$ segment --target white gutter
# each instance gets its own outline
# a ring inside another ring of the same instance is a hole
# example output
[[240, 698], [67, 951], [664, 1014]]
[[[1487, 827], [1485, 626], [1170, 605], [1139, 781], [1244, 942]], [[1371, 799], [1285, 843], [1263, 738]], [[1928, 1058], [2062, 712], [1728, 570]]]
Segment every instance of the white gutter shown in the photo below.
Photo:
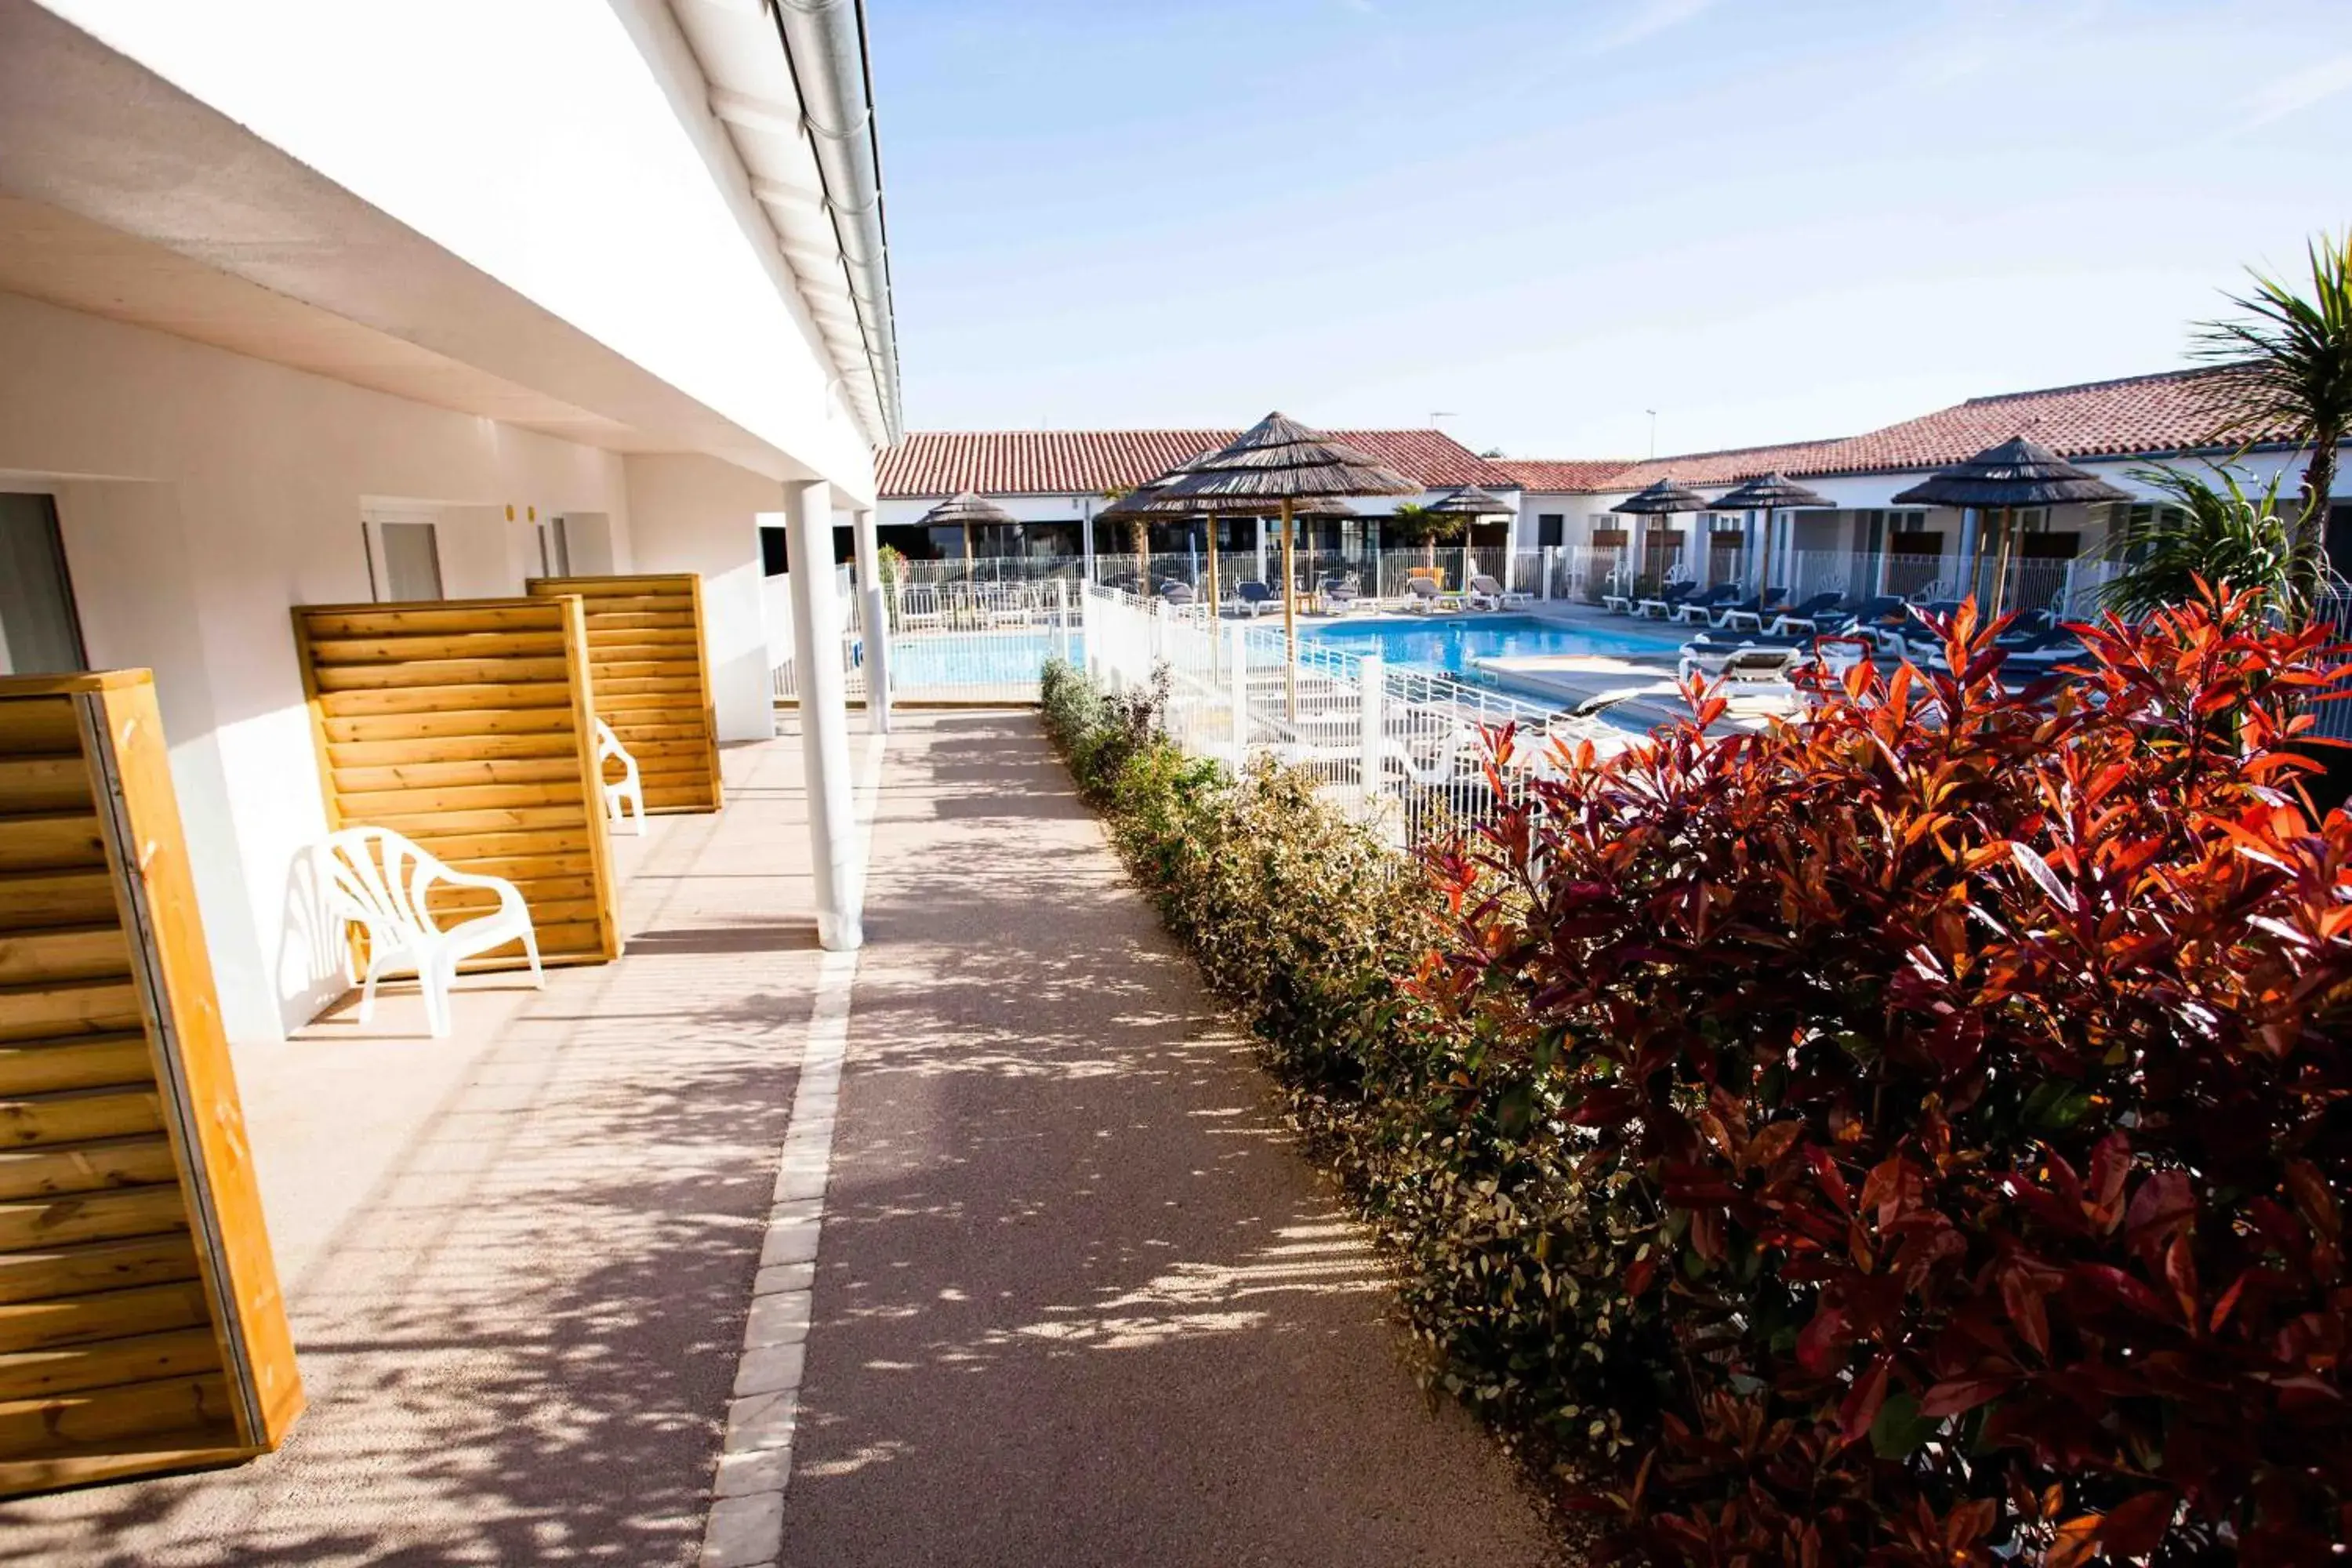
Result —
[[904, 437], [895, 327], [862, 0], [770, 0], [801, 102], [803, 121], [815, 155], [850, 294], [853, 298], [889, 443], [894, 445]]

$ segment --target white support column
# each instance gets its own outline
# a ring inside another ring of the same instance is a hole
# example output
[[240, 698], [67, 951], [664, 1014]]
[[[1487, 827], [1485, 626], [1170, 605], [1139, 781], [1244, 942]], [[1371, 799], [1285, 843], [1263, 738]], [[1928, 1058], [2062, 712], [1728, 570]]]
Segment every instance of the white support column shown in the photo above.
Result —
[[1260, 518], [1255, 521], [1255, 580], [1263, 584], [1267, 581], [1266, 555], [1267, 546], [1267, 523], [1265, 519]]
[[1080, 549], [1083, 582], [1090, 584], [1096, 581], [1096, 549], [1093, 531], [1092, 502], [1090, 499], [1082, 499], [1080, 502]]
[[853, 510], [853, 537], [862, 636], [866, 658], [866, 710], [868, 725], [875, 732], [888, 734], [891, 728], [888, 630], [883, 584], [879, 567], [876, 512], [871, 507]]
[[1360, 781], [1367, 811], [1373, 809], [1383, 792], [1385, 746], [1384, 714], [1385, 679], [1383, 660], [1377, 655], [1366, 655], [1360, 662]]
[[1546, 602], [1551, 599], [1558, 546], [1541, 546], [1540, 551], [1539, 581], [1539, 599]]
[[1054, 623], [1055, 629], [1057, 653], [1066, 664], [1070, 661], [1070, 624], [1067, 580], [1057, 577], [1054, 579], [1055, 599]]
[[862, 946], [861, 893], [856, 868], [852, 783], [841, 653], [843, 619], [834, 568], [830, 486], [822, 480], [786, 485], [790, 584], [805, 792], [819, 942], [828, 951], [850, 951]]

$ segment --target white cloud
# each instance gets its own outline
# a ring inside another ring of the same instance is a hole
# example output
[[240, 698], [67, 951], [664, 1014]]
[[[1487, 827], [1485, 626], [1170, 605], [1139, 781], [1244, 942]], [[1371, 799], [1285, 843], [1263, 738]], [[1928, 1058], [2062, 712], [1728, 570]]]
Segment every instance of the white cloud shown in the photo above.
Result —
[[1637, 0], [1626, 16], [1595, 38], [1590, 47], [1595, 54], [1619, 49], [1644, 40], [1688, 22], [1711, 7], [1716, 0]]
[[2252, 99], [2251, 111], [2239, 129], [2252, 130], [2278, 121], [2352, 88], [2352, 54], [2343, 54], [2305, 68], [2267, 86]]

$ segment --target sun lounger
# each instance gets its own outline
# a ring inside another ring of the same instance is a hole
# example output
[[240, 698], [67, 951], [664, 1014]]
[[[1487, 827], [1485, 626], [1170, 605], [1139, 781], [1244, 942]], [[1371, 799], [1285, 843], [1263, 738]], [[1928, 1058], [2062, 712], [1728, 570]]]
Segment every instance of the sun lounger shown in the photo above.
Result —
[[1761, 594], [1734, 605], [1725, 607], [1716, 616], [1712, 624], [1718, 627], [1763, 631], [1766, 618], [1777, 616], [1788, 604], [1788, 591], [1780, 588], [1769, 588]]
[[1766, 654], [1787, 655], [1790, 668], [1818, 659], [1831, 672], [1841, 672], [1859, 662], [1864, 655], [1850, 638], [1749, 632], [1710, 631], [1698, 635], [1684, 645], [1678, 665], [1682, 674], [1721, 674], [1736, 661], [1744, 668], [1752, 669], [1771, 662], [1756, 656]]
[[1905, 613], [1904, 601], [1893, 595], [1879, 595], [1801, 616], [1793, 611], [1780, 616], [1767, 627], [1768, 631], [1786, 635], [1811, 632], [1821, 635], [1850, 634], [1868, 637], [1875, 646], [1878, 626]]
[[1697, 591], [1696, 584], [1682, 583], [1666, 586], [1659, 595], [1643, 599], [1633, 605], [1632, 613], [1636, 618], [1667, 618], [1676, 607]]
[[1262, 581], [1245, 580], [1236, 584], [1234, 593], [1235, 607], [1238, 613], [1244, 614], [1253, 618], [1281, 606], [1281, 598], [1271, 586]]
[[1826, 591], [1812, 595], [1792, 606], [1785, 607], [1776, 615], [1765, 629], [1784, 634], [1794, 631], [1811, 632], [1817, 630], [1817, 618], [1832, 615], [1843, 601], [1843, 593]]
[[1358, 581], [1351, 574], [1326, 573], [1318, 582], [1316, 596], [1319, 608], [1326, 614], [1337, 615], [1364, 605]]
[[1179, 580], [1171, 579], [1162, 583], [1159, 590], [1159, 595], [1162, 601], [1172, 606], [1189, 606], [1195, 602], [1195, 593], [1191, 585]]
[[[2087, 658], [2087, 651], [2075, 633], [2055, 625], [2032, 631], [2005, 635], [1996, 639], [1995, 646], [2004, 656], [2003, 671], [2014, 677], [2035, 679], [2049, 673], [2061, 664]], [[1937, 669], [1949, 668], [1941, 642], [1921, 652], [1918, 662]]]
[[1498, 610], [1523, 605], [1531, 602], [1531, 595], [1522, 592], [1505, 589], [1492, 574], [1478, 574], [1469, 579], [1467, 600], [1471, 607], [1477, 609]]
[[1678, 623], [1688, 624], [1709, 619], [1715, 611], [1725, 605], [1737, 603], [1740, 591], [1735, 584], [1718, 584], [1701, 594], [1684, 600], [1669, 608], [1668, 618]]
[[1622, 568], [1614, 569], [1604, 578], [1600, 601], [1605, 611], [1611, 614], [1632, 614], [1634, 609], [1634, 598], [1631, 591], [1632, 583]]
[[1406, 578], [1404, 606], [1410, 612], [1422, 614], [1452, 612], [1462, 607], [1462, 600], [1459, 595], [1447, 593], [1433, 579], [1423, 575]]

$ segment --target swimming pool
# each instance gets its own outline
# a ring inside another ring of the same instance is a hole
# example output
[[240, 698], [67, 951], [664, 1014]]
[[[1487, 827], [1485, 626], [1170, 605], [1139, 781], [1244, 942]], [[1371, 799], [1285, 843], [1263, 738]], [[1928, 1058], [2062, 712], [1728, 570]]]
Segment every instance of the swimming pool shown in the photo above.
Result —
[[1474, 672], [1474, 660], [1504, 657], [1561, 656], [1673, 658], [1677, 645], [1667, 639], [1602, 628], [1568, 626], [1533, 616], [1482, 615], [1318, 622], [1300, 626], [1301, 637], [1352, 655], [1377, 654], [1391, 664], [1459, 677]]

